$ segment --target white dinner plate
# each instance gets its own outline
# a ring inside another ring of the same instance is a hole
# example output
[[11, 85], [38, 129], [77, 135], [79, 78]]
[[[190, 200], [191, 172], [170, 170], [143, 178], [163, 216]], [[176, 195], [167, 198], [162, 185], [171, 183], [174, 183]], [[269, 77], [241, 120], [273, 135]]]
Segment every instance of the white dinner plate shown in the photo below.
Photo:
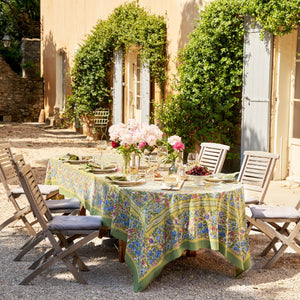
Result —
[[91, 162], [91, 160], [64, 160], [62, 161], [68, 163], [73, 164], [82, 164]]
[[123, 181], [111, 180], [110, 182], [118, 185], [124, 187], [128, 187], [133, 186], [140, 185], [146, 182], [145, 181], [144, 179], [143, 179], [139, 179], [141, 180], [133, 181]]
[[214, 182], [217, 183], [223, 181], [222, 179], [214, 177], [207, 177], [203, 180], [210, 182]]
[[117, 171], [116, 168], [106, 169], [101, 169], [95, 168], [88, 171], [88, 172], [96, 174], [101, 174], [112, 173]]

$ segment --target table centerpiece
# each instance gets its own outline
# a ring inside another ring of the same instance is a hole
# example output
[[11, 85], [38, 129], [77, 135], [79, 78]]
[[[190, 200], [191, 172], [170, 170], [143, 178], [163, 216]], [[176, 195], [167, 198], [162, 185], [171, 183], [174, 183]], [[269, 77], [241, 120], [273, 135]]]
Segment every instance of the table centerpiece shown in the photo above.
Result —
[[169, 174], [173, 174], [177, 173], [177, 169], [176, 160], [178, 160], [182, 161], [182, 156], [185, 146], [180, 137], [176, 135], [175, 135], [168, 137], [168, 139], [163, 143], [167, 146], [168, 150], [168, 153], [163, 161], [165, 163], [171, 163], [171, 165], [169, 169]]
[[122, 155], [124, 163], [124, 175], [128, 175], [129, 171], [129, 167], [132, 154], [137, 155], [140, 157], [145, 149], [154, 148], [156, 145], [157, 141], [162, 139], [163, 134], [157, 125], [151, 124], [142, 124], [138, 123], [135, 119], [128, 119], [127, 124], [121, 123], [113, 125], [109, 128], [109, 134], [111, 142], [112, 147], [115, 148], [118, 153]]

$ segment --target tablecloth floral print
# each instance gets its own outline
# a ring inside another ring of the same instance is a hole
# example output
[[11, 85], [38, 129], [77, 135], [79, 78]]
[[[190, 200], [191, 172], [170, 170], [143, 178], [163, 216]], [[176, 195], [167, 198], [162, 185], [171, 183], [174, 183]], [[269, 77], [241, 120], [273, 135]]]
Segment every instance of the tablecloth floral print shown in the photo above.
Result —
[[245, 210], [242, 185], [238, 183], [224, 184], [209, 184], [202, 188], [198, 187], [189, 182], [179, 191], [161, 191], [159, 183], [148, 183], [141, 186], [126, 188], [121, 188], [105, 181], [104, 176], [94, 175], [81, 170], [79, 166], [70, 165], [52, 157], [48, 164], [45, 184], [57, 184], [66, 196], [75, 196], [79, 198], [91, 214], [102, 215], [104, 225], [111, 227], [111, 234], [117, 238], [127, 241], [127, 245], [125, 259], [133, 274], [135, 291], [140, 291], [146, 288], [153, 279], [157, 277], [167, 263], [179, 257], [185, 249], [194, 250], [202, 248], [207, 248], [219, 251], [231, 262], [236, 266], [237, 276], [250, 267], [250, 254], [248, 237], [246, 231]]

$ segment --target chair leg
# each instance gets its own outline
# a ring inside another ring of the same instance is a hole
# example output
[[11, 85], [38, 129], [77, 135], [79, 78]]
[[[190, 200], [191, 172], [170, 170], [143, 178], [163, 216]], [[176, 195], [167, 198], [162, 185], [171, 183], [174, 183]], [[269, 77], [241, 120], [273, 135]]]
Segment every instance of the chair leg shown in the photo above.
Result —
[[273, 266], [282, 255], [284, 252], [288, 247], [288, 246], [284, 244], [285, 245], [282, 245], [275, 255], [268, 261], [264, 267], [265, 268], [269, 268]]
[[56, 255], [58, 256], [54, 256], [48, 260], [39, 267], [37, 268], [20, 283], [20, 285], [26, 285], [30, 283], [34, 278], [45, 270], [57, 261], [60, 260], [62, 260], [65, 265], [66, 265], [68, 269], [73, 275], [78, 282], [83, 284], [87, 284], [87, 283], [80, 274], [72, 263], [65, 257], [61, 257], [61, 255]]
[[[53, 248], [47, 252], [48, 255], [53, 254], [53, 255], [39, 266], [20, 283], [22, 285], [26, 285], [37, 276], [57, 261], [62, 260], [74, 277], [78, 282], [83, 284], [87, 284], [87, 283], [73, 264], [70, 262], [69, 257], [71, 255], [79, 248], [93, 239], [98, 236], [98, 231], [94, 231], [77, 242], [68, 247], [67, 249], [63, 250], [59, 246], [59, 244], [53, 239], [49, 239], [50, 241], [53, 240]], [[55, 247], [56, 251], [53, 251]]]
[[[80, 270], [83, 271], [89, 271], [88, 267], [87, 267], [75, 251], [74, 252], [70, 254], [73, 258], [73, 264], [74, 266], [77, 264]], [[59, 233], [57, 235], [60, 241], [60, 246], [66, 249], [67, 249], [70, 245], [70, 240], [65, 238], [63, 234]], [[73, 240], [71, 241], [72, 243], [73, 241]]]
[[264, 249], [260, 255], [261, 257], [262, 255], [262, 257], [267, 255], [272, 248], [276, 254], [277, 250], [278, 251], [275, 246], [275, 244], [280, 240], [277, 238], [273, 238], [266, 248]]
[[29, 243], [24, 247], [22, 247], [22, 251], [14, 258], [14, 261], [20, 261], [24, 255], [25, 255], [38, 244], [44, 239], [42, 232], [39, 232], [31, 242]]
[[11, 217], [5, 221], [0, 225], [0, 231], [8, 225], [13, 222], [19, 219], [21, 219], [31, 235], [35, 235], [36, 233], [34, 229], [32, 227], [30, 223], [25, 216], [27, 214], [31, 212], [30, 208], [28, 207], [26, 207], [17, 212]]
[[33, 270], [35, 269], [49, 258], [54, 253], [54, 249], [52, 248], [43, 254], [34, 262], [28, 267], [28, 269]]

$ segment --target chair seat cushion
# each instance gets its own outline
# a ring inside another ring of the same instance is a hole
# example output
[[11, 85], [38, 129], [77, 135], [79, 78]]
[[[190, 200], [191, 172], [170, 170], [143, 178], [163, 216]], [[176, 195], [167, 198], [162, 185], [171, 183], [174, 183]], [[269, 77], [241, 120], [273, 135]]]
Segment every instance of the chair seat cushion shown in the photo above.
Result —
[[63, 216], [59, 215], [61, 216], [54, 216], [49, 225], [49, 229], [53, 231], [58, 230], [58, 231], [77, 230], [99, 230], [99, 229], [102, 224], [102, 218], [99, 216]]
[[80, 209], [80, 202], [78, 199], [74, 198], [69, 198], [71, 199], [52, 200], [46, 200], [46, 203], [49, 209], [51, 210], [70, 209]]
[[281, 206], [261, 205], [253, 205], [249, 207], [252, 213], [252, 217], [258, 219], [262, 218], [277, 219], [295, 219], [300, 218], [300, 213], [296, 208], [287, 206]]
[[[59, 191], [59, 190], [58, 186], [52, 185], [38, 185], [40, 190], [43, 195], [48, 195], [54, 193], [58, 193]], [[24, 194], [24, 191], [22, 187], [20, 187], [12, 189], [11, 193], [17, 195]]]

